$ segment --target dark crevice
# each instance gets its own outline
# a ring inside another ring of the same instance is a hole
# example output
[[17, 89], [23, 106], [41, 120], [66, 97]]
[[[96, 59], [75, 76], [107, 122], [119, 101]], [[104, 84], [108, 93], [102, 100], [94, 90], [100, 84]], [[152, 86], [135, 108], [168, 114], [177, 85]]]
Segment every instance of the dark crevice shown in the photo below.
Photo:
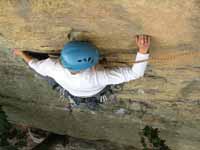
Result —
[[43, 142], [37, 145], [37, 146], [32, 149], [33, 150], [50, 150], [52, 146], [59, 144], [62, 144], [65, 148], [68, 143], [69, 145], [69, 142], [68, 137], [64, 135], [60, 135], [51, 133]]
[[0, 35], [1, 37], [5, 37], [4, 36], [1, 32]]
[[60, 55], [60, 53], [42, 53], [29, 51], [25, 51], [25, 53], [26, 53], [34, 58], [37, 58], [39, 60], [48, 59], [46, 58], [53, 57], [59, 57]]

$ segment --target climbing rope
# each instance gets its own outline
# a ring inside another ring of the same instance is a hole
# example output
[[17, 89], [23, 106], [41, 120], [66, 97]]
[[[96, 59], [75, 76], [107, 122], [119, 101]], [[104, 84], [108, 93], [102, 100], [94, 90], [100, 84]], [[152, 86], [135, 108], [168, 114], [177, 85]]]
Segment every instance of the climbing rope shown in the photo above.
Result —
[[[184, 63], [185, 62], [190, 59], [192, 59], [191, 61], [195, 60], [192, 58], [195, 58], [199, 56], [200, 56], [200, 51], [183, 51], [183, 52], [176, 54], [172, 53], [174, 54], [165, 54], [165, 56], [159, 57], [150, 56], [150, 57], [151, 58], [137, 61], [118, 61], [121, 58], [117, 57], [113, 57], [112, 55], [112, 59], [113, 58], [119, 59], [116, 61], [112, 60], [109, 60], [109, 56], [107, 56], [106, 63], [109, 62], [107, 63], [122, 64], [133, 64], [145, 62], [147, 61], [153, 64], [156, 64], [157, 63], [161, 65], [162, 64], [168, 64], [172, 62], [172, 61], [176, 61], [181, 59]], [[158, 55], [157, 53], [156, 55]], [[200, 61], [200, 58], [199, 59]]]
[[[129, 60], [123, 61], [121, 55], [120, 55], [117, 53], [104, 54], [99, 63], [106, 67], [120, 66], [123, 65], [130, 65], [138, 63], [146, 62], [147, 61], [151, 64], [161, 65], [168, 64], [172, 64], [176, 65], [175, 61], [176, 62], [184, 64], [187, 64], [187, 62], [194, 62], [194, 60], [198, 60], [195, 58], [199, 57], [198, 61], [199, 59], [200, 61], [200, 51], [198, 50], [194, 51], [183, 51], [177, 52], [177, 51], [170, 54], [171, 53], [160, 53], [150, 54], [150, 58], [148, 59], [136, 61]], [[50, 51], [52, 52], [48, 52], [48, 54], [45, 52], [30, 52], [32, 53], [45, 54], [45, 53], [51, 57], [53, 57], [58, 58], [60, 55], [60, 51]], [[131, 55], [130, 53], [127, 55]], [[123, 52], [122, 56], [124, 54]], [[156, 56], [153, 55], [158, 55]]]

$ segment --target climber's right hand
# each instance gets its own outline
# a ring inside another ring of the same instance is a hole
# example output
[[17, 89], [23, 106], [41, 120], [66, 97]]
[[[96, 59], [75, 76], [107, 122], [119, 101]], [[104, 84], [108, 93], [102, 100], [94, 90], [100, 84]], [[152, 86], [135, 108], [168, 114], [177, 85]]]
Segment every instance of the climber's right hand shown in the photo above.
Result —
[[14, 56], [18, 56], [21, 57], [22, 56], [24, 52], [18, 49], [13, 49], [12, 52]]
[[12, 51], [14, 56], [17, 56], [21, 58], [27, 63], [28, 63], [33, 59], [31, 55], [30, 57], [30, 55], [25, 53], [25, 52], [18, 49], [13, 49]]
[[150, 36], [148, 35], [137, 35], [136, 38], [136, 43], [139, 48], [139, 52], [143, 54], [145, 54], [149, 53], [150, 41]]

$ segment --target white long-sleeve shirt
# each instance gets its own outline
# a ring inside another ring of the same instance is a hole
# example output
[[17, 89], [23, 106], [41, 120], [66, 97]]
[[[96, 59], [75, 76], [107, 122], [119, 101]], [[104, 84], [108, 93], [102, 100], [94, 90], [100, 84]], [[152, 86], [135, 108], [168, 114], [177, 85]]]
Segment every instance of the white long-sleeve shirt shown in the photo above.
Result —
[[[40, 60], [33, 59], [28, 63], [30, 67], [40, 74], [44, 76], [48, 76], [52, 78], [60, 85], [65, 89], [71, 93], [72, 95], [82, 97], [89, 97], [94, 95], [98, 93], [102, 90], [108, 85], [115, 84], [119, 84], [124, 82], [128, 82], [128, 81], [137, 79], [143, 76], [147, 65], [147, 62], [137, 63], [135, 64], [131, 67], [121, 67], [109, 70], [107, 69], [97, 70], [87, 69], [77, 74], [71, 74], [71, 72], [67, 69], [63, 67], [59, 60], [60, 59], [53, 59], [49, 58], [44, 60], [38, 61]], [[148, 59], [149, 55], [150, 54], [145, 54], [137, 53], [136, 57], [136, 61]]]

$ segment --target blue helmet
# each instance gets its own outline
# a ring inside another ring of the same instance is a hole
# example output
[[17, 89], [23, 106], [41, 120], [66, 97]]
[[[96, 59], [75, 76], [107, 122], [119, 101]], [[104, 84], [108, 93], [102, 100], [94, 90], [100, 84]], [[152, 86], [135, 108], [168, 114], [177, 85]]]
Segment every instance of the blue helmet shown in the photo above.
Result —
[[97, 64], [99, 60], [99, 52], [97, 48], [89, 42], [76, 41], [72, 41], [72, 42], [67, 43], [64, 47], [61, 52], [61, 62], [64, 67], [72, 71], [80, 71], [91, 67]]

